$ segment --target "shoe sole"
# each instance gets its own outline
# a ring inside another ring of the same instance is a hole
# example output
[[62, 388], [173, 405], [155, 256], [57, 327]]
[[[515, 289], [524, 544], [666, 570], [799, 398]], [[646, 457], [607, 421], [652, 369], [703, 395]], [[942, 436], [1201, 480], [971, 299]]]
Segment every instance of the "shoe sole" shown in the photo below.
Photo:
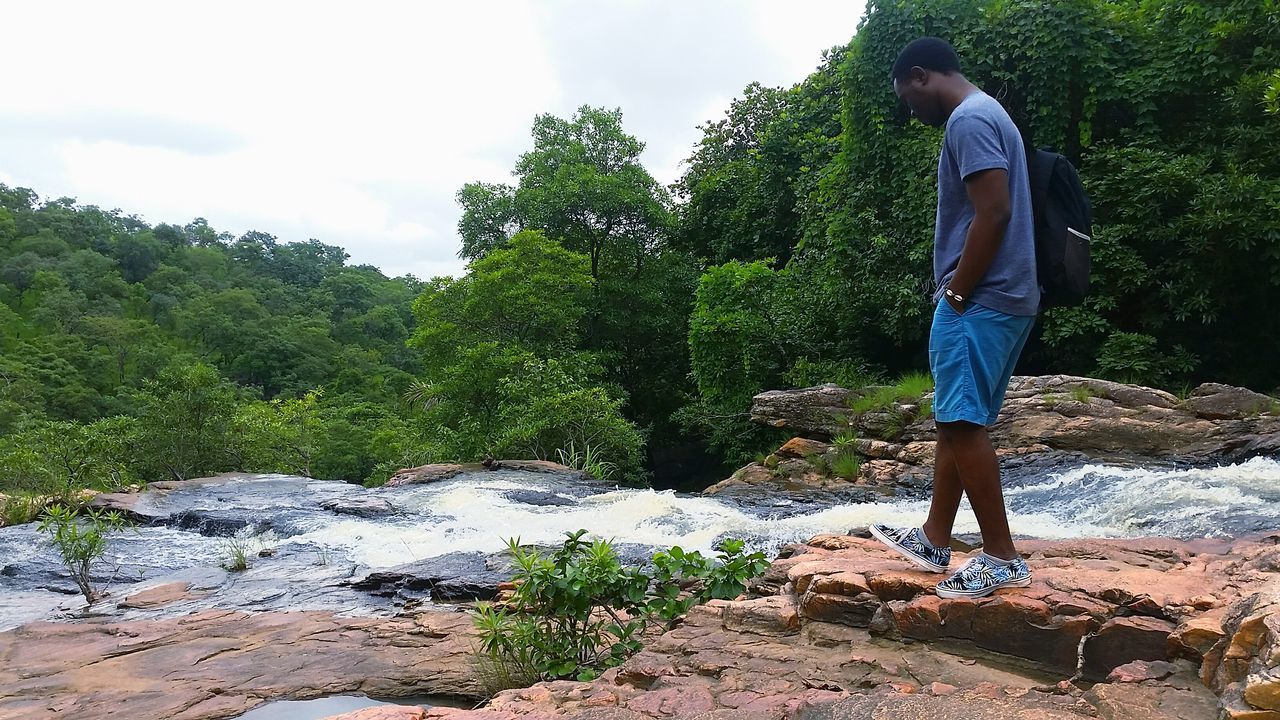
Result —
[[903, 557], [925, 570], [937, 574], [942, 574], [948, 572], [949, 566], [940, 566], [917, 556], [899, 545], [881, 532], [872, 525], [868, 529], [873, 536], [889, 548], [895, 551]]
[[939, 587], [935, 587], [935, 592], [938, 597], [946, 599], [972, 599], [984, 597], [991, 594], [996, 590], [1004, 588], [1014, 588], [1029, 587], [1032, 583], [1031, 578], [1029, 577], [1024, 579], [1008, 581], [992, 587], [979, 591], [961, 591], [946, 589]]

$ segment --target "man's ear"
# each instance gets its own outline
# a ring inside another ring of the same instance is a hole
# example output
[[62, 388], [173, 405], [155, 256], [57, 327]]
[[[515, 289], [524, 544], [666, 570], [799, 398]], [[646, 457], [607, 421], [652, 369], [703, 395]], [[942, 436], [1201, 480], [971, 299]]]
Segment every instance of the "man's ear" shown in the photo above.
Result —
[[929, 72], [920, 66], [913, 66], [910, 70], [910, 75], [912, 82], [922, 85], [927, 85], [929, 78]]

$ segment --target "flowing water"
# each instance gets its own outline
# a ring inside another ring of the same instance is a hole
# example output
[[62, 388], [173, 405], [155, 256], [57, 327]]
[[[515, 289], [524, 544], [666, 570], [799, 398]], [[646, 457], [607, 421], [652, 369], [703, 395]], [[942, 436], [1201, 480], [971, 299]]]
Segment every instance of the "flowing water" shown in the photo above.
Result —
[[[153, 523], [112, 538], [97, 581], [112, 584], [114, 598], [161, 582], [184, 581], [202, 596], [157, 610], [114, 609], [122, 617], [151, 617], [219, 606], [251, 610], [321, 609], [350, 614], [384, 614], [396, 611], [396, 600], [350, 586], [371, 572], [463, 552], [500, 552], [510, 536], [526, 544], [557, 545], [565, 533], [581, 528], [624, 544], [651, 549], [673, 545], [710, 552], [723, 537], [739, 537], [768, 554], [819, 533], [843, 532], [875, 522], [918, 523], [926, 516], [927, 499], [885, 499], [867, 502], [865, 495], [709, 497], [650, 490], [601, 487], [556, 476], [511, 471], [477, 472], [435, 484], [372, 490], [350, 485], [275, 475], [248, 476], [215, 484], [196, 484], [143, 497], [135, 509]], [[1015, 535], [1043, 538], [1165, 536], [1175, 537], [1232, 536], [1280, 528], [1280, 462], [1257, 457], [1238, 464], [1215, 467], [1144, 469], [1091, 464], [1015, 475], [1007, 480], [1006, 498]], [[28, 525], [0, 530], [0, 628], [84, 610], [71, 583], [44, 538]], [[236, 546], [249, 550], [250, 570], [235, 574], [222, 569]], [[962, 534], [978, 530], [967, 504], [961, 508], [955, 531]], [[384, 509], [374, 518], [343, 514], [360, 510], [372, 500]]]

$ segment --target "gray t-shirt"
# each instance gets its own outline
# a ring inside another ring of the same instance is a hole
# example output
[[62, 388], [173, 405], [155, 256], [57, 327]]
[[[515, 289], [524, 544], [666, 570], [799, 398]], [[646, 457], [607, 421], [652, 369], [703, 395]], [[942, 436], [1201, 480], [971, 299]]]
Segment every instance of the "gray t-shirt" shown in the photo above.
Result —
[[1008, 171], [1011, 215], [1002, 243], [988, 271], [966, 299], [1009, 315], [1032, 316], [1037, 314], [1040, 301], [1035, 259], [1034, 222], [1025, 153], [1019, 132], [1002, 106], [988, 94], [978, 91], [965, 98], [948, 119], [938, 167], [938, 193], [934, 253], [935, 301], [939, 300], [958, 264], [975, 211], [967, 195], [964, 179], [979, 171], [996, 168]]

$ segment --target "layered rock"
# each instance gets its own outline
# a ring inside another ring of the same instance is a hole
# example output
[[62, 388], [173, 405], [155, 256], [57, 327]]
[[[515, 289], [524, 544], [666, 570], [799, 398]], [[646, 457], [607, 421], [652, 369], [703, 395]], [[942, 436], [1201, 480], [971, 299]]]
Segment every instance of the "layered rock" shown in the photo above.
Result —
[[930, 593], [939, 576], [913, 570], [877, 543], [860, 537], [826, 535], [790, 548], [753, 586], [759, 597], [709, 603], [692, 609], [682, 624], [646, 645], [643, 651], [591, 683], [559, 681], [501, 693], [484, 708], [473, 711], [432, 708], [423, 716], [467, 720], [595, 716], [601, 712], [629, 720], [675, 717], [820, 720], [840, 718], [960, 718], [1156, 720], [1210, 720], [1220, 717], [1267, 718], [1275, 656], [1275, 572], [1280, 536], [1247, 541], [1096, 540], [1022, 543], [1035, 577], [1034, 585], [975, 600], [943, 600]]
[[[1246, 389], [1218, 384], [1202, 384], [1185, 400], [1161, 390], [1089, 378], [1055, 375], [1012, 378], [998, 423], [992, 427], [992, 438], [1003, 460], [1015, 458], [1055, 461], [1064, 458], [1135, 460], [1158, 457], [1159, 461], [1233, 459], [1280, 451], [1280, 401]], [[935, 430], [932, 419], [921, 407], [933, 400], [928, 393], [915, 402], [896, 402], [889, 407], [860, 413], [850, 409], [867, 390], [852, 391], [833, 385], [761, 393], [752, 400], [751, 420], [795, 433], [802, 440], [825, 442], [846, 431], [858, 435], [854, 449], [866, 460], [856, 477], [840, 479], [793, 462], [777, 462], [776, 458], [748, 466], [712, 489], [717, 493], [735, 485], [813, 486], [828, 489], [844, 484], [894, 490], [926, 487], [931, 475]]]
[[34, 623], [0, 634], [0, 719], [19, 720], [72, 717], [82, 720], [119, 717], [188, 720], [234, 717], [271, 698], [306, 699], [334, 694], [362, 693], [386, 696], [435, 694], [473, 696], [479, 692], [469, 666], [473, 638], [470, 617], [463, 613], [438, 612], [397, 619], [345, 618], [326, 613], [273, 613], [251, 614], [211, 611], [176, 619], [138, 622]]

